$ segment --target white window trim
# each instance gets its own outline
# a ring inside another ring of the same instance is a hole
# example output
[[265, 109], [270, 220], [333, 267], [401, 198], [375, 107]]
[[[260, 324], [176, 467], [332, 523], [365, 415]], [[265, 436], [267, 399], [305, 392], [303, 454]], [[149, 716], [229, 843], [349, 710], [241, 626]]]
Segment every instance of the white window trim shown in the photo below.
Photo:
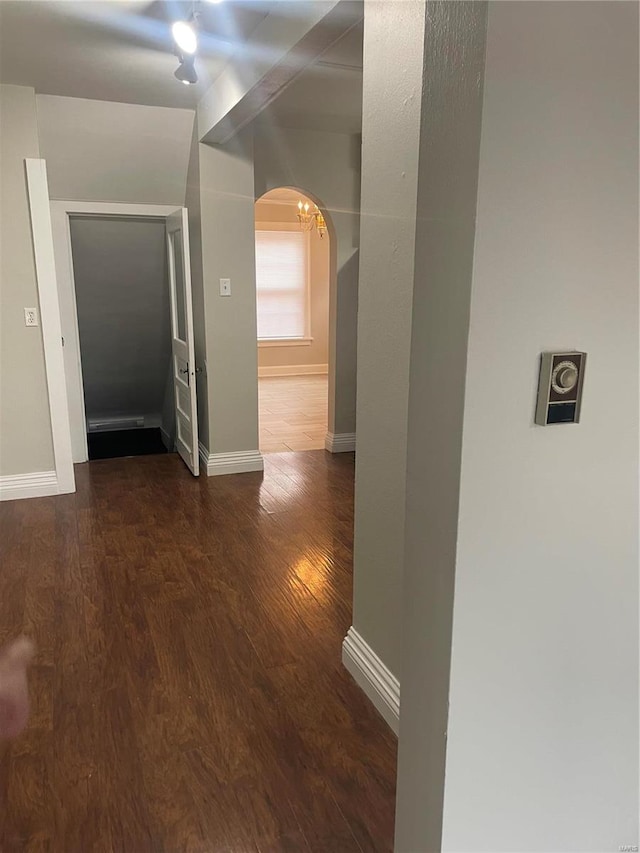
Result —
[[[306, 281], [307, 295], [305, 325], [305, 335], [299, 338], [257, 338], [257, 348], [291, 346], [310, 346], [314, 339], [311, 335], [311, 257], [310, 232], [302, 232], [306, 239]], [[286, 222], [277, 222], [273, 221], [261, 222], [255, 221], [255, 231], [300, 231], [298, 223]]]
[[313, 342], [314, 338], [309, 336], [308, 337], [296, 338], [268, 338], [258, 339], [258, 348], [269, 347], [301, 346], [310, 346]]

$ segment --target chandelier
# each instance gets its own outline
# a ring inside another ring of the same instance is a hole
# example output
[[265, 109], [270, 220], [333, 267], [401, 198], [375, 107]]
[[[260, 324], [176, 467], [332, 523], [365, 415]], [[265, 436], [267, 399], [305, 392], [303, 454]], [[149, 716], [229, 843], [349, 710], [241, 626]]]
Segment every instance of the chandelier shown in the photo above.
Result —
[[327, 226], [326, 221], [322, 213], [319, 209], [317, 205], [313, 205], [313, 211], [309, 202], [303, 202], [301, 199], [298, 203], [298, 210], [297, 217], [302, 230], [308, 232], [315, 228], [318, 235], [321, 240], [327, 233]]

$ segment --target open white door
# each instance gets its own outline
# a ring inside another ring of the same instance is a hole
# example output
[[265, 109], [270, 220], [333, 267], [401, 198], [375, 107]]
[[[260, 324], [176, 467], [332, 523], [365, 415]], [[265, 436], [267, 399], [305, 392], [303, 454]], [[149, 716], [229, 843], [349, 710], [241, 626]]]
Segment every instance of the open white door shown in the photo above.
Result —
[[168, 263], [171, 299], [172, 362], [175, 402], [176, 426], [176, 449], [195, 477], [199, 475], [199, 461], [196, 390], [196, 370], [194, 350], [194, 339], [187, 208], [180, 208], [166, 218]]

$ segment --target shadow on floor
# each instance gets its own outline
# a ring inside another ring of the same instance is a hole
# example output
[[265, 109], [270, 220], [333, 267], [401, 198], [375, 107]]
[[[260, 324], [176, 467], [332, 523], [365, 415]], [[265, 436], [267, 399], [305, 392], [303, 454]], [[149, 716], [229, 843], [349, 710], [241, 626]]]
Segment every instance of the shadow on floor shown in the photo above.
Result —
[[100, 432], [88, 433], [88, 450], [89, 460], [93, 460], [157, 454], [164, 454], [168, 452], [162, 441], [160, 428], [145, 428], [143, 429], [119, 430]]

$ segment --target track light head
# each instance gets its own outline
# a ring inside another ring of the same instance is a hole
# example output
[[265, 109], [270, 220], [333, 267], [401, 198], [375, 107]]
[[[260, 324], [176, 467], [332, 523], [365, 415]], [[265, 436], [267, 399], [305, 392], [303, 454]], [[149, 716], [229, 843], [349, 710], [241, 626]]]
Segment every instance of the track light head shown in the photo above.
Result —
[[185, 84], [194, 84], [198, 82], [198, 77], [195, 68], [195, 58], [192, 56], [182, 56], [180, 64], [174, 73], [174, 76], [180, 81]]

